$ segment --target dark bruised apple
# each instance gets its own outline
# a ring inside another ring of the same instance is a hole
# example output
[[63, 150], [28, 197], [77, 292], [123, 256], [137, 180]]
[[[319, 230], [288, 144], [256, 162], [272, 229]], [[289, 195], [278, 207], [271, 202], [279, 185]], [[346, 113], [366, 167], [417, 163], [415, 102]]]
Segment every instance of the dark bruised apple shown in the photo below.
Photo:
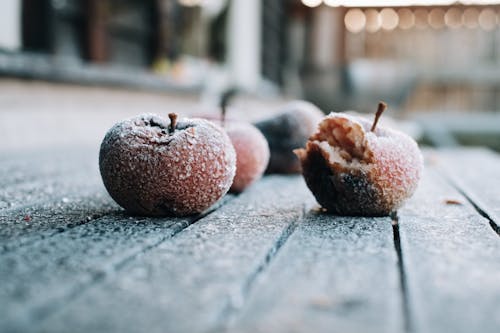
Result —
[[315, 131], [319, 122], [320, 122], [324, 115], [322, 111], [314, 105], [305, 101], [295, 101], [289, 103], [283, 107], [282, 111], [273, 117], [255, 123], [255, 126], [263, 133], [269, 144], [270, 152], [270, 160], [265, 173], [282, 173], [286, 174], [295, 173], [300, 173], [301, 169], [299, 161], [293, 152], [293, 150], [304, 146], [309, 138]]
[[377, 127], [377, 121], [386, 107], [385, 103], [380, 102], [373, 124], [365, 118], [341, 113], [330, 113], [320, 123], [317, 131], [310, 137], [305, 148], [294, 150], [301, 162], [303, 175], [307, 185], [320, 205], [329, 212], [340, 215], [363, 216], [385, 216], [397, 210], [414, 192], [417, 187], [423, 168], [423, 159], [416, 142], [409, 136], [401, 132], [387, 128]]

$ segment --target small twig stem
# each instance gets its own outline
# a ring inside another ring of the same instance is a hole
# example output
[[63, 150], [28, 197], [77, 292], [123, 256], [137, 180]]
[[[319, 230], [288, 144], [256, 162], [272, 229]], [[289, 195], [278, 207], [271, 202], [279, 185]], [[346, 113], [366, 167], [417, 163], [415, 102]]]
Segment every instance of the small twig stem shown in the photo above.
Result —
[[370, 130], [372, 132], [374, 132], [377, 124], [382, 114], [386, 109], [387, 108], [387, 104], [384, 102], [380, 101], [378, 105], [378, 108], [376, 112], [374, 120], [372, 126]]
[[169, 134], [171, 134], [176, 130], [177, 122], [178, 115], [175, 113], [169, 113], [168, 117], [170, 118], [170, 125], [168, 131], [169, 129]]

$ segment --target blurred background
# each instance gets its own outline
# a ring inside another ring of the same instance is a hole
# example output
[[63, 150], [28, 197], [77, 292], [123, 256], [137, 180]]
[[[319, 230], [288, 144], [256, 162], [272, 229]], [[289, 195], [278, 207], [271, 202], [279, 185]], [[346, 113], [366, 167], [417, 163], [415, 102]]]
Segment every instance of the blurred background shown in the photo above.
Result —
[[232, 86], [241, 91], [233, 103], [234, 115], [251, 120], [271, 115], [288, 99], [306, 99], [318, 105], [324, 112], [350, 110], [373, 113], [379, 100], [385, 100], [390, 106], [388, 114], [409, 124], [406, 128], [423, 143], [439, 146], [480, 145], [500, 150], [500, 1], [394, 0], [380, 1], [354, 0], [31, 0], [1, 0], [0, 6], [0, 150], [39, 149], [76, 143], [91, 144], [99, 143], [108, 127], [121, 118], [145, 112], [190, 114], [216, 110], [220, 95]]

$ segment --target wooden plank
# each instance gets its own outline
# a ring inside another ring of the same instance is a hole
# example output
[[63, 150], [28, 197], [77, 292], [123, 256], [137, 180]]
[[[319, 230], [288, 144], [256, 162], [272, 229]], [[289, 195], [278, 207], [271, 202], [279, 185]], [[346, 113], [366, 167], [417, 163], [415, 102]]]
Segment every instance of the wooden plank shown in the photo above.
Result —
[[97, 283], [70, 302], [59, 304], [60, 310], [46, 319], [40, 326], [42, 330], [53, 332], [65, 332], [70, 326], [72, 332], [198, 332], [209, 331], [218, 325], [221, 316], [229, 306], [245, 301], [246, 295], [256, 276], [263, 270], [293, 229], [296, 221], [302, 216], [305, 202], [313, 202], [312, 198], [300, 176], [269, 176], [260, 181], [251, 188], [212, 214], [194, 224], [171, 239], [121, 265], [115, 265], [103, 283]]
[[[495, 233], [488, 225], [488, 221], [481, 217], [467, 201], [442, 177], [428, 166], [419, 188], [413, 198], [399, 212], [399, 231], [411, 311], [415, 332], [497, 332], [500, 325], [500, 262], [498, 255], [500, 251], [500, 241]], [[462, 204], [450, 204], [448, 200], [456, 200]]]
[[[129, 217], [122, 213], [103, 217], [95, 221], [68, 229], [63, 233], [58, 233], [10, 251], [0, 257], [0, 306], [4, 307], [0, 321], [0, 331], [17, 330], [21, 331], [30, 330], [41, 320], [85, 289], [101, 280], [129, 260], [173, 236], [205, 215], [182, 218], [161, 218]], [[232, 198], [229, 196], [218, 205], [215, 205], [213, 209]], [[65, 215], [64, 219], [72, 219]]]
[[98, 148], [80, 147], [73, 149], [62, 149], [47, 151], [27, 151], [13, 153], [13, 152], [8, 153], [2, 152], [0, 162], [0, 189], [6, 188], [6, 186], [30, 182], [51, 177], [71, 174], [75, 172], [81, 173], [86, 172], [94, 176], [98, 176]]
[[106, 192], [100, 177], [97, 164], [97, 154], [93, 149], [81, 148], [73, 150], [37, 151], [30, 153], [8, 153], [0, 163], [1, 176], [0, 199], [0, 255], [18, 247], [61, 232], [65, 230], [88, 222], [110, 213], [119, 213], [123, 210], [115, 204]]
[[390, 218], [356, 218], [331, 216], [317, 213], [309, 213], [290, 238], [269, 270], [262, 276], [251, 294], [248, 304], [240, 314], [236, 314], [229, 327], [229, 331], [241, 332], [404, 332], [404, 322], [396, 252], [394, 248], [392, 227]]
[[74, 194], [85, 190], [91, 185], [103, 188], [97, 165], [97, 152], [86, 147], [73, 150], [62, 150], [51, 152], [37, 152], [21, 154], [7, 154], [0, 162], [0, 214], [5, 215], [3, 211], [7, 209], [12, 210], [26, 205], [48, 201], [57, 197], [61, 198], [74, 196]]
[[94, 176], [87, 173], [75, 173], [70, 175], [66, 175], [44, 178], [34, 181], [8, 186], [0, 190], [0, 207], [4, 207], [0, 211], [0, 216], [6, 217], [18, 211], [29, 211], [33, 207], [40, 207], [47, 203], [60, 201], [64, 203], [92, 193], [106, 193], [105, 189], [100, 178]]
[[437, 166], [441, 168], [445, 174], [458, 189], [474, 203], [483, 215], [491, 219], [498, 234], [500, 228], [500, 155], [488, 149], [477, 149], [458, 149], [440, 150], [439, 155], [436, 159]]
[[54, 235], [82, 224], [87, 223], [108, 214], [120, 214], [123, 210], [115, 203], [112, 200], [101, 185], [96, 188], [91, 186], [85, 189], [79, 188], [77, 194], [74, 186], [67, 188], [65, 193], [50, 194], [47, 199], [33, 204], [29, 204], [13, 209], [0, 211], [0, 255], [20, 247]]

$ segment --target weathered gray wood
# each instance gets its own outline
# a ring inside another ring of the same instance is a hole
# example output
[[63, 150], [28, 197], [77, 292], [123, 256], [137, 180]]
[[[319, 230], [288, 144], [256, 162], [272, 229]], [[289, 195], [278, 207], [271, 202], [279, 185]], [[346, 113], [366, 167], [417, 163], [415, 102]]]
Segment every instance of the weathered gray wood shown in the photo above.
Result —
[[43, 332], [66, 332], [70, 326], [72, 332], [206, 332], [217, 326], [221, 317], [231, 307], [243, 303], [255, 277], [263, 270], [276, 251], [292, 231], [294, 224], [303, 214], [304, 203], [314, 200], [299, 176], [284, 177], [274, 176], [264, 178], [248, 190], [212, 214], [194, 224], [176, 236], [120, 266], [115, 266], [104, 282], [95, 285], [73, 301], [59, 304], [60, 311], [46, 319], [39, 327]]
[[[95, 221], [76, 226], [63, 233], [59, 233], [10, 251], [0, 257], [0, 303], [5, 309], [0, 320], [0, 331], [33, 329], [44, 318], [55, 310], [62, 307], [74, 297], [116, 270], [127, 261], [155, 246], [179, 232], [204, 215], [181, 218], [160, 218], [130, 217], [123, 214], [107, 215]], [[231, 199], [229, 195], [219, 205]]]
[[[213, 213], [188, 227], [195, 219], [156, 219], [128, 217], [105, 193], [90, 155], [82, 156], [80, 168], [77, 156], [61, 162], [66, 165], [50, 165], [50, 158], [43, 162], [43, 153], [38, 161], [41, 168], [31, 167], [27, 161], [18, 178], [3, 183], [6, 189], [19, 188], [18, 205], [0, 211], [0, 331], [82, 332], [87, 331], [151, 332], [256, 331], [403, 331], [406, 314], [414, 332], [496, 332], [500, 326], [500, 241], [488, 223], [443, 176], [447, 177], [489, 216], [498, 221], [498, 156], [484, 151], [438, 151], [432, 159], [440, 173], [428, 168], [418, 192], [400, 212], [399, 231], [403, 264], [403, 286], [399, 285], [397, 258], [389, 219], [341, 218], [302, 212], [314, 202], [300, 177], [270, 177], [263, 180]], [[17, 160], [0, 161], [0, 170], [12, 170], [0, 175], [0, 182], [23, 161], [22, 153]], [[40, 186], [53, 183], [60, 189], [37, 197], [28, 195]], [[83, 179], [67, 176], [86, 173]], [[22, 220], [27, 213], [31, 216], [30, 222]]]
[[105, 191], [102, 185], [76, 188], [79, 192], [55, 193], [48, 195], [46, 200], [33, 204], [29, 204], [13, 209], [0, 211], [0, 255], [13, 250], [19, 247], [56, 234], [81, 224], [87, 223], [100, 217], [111, 213], [118, 214], [123, 211], [117, 204], [116, 205]]
[[457, 187], [481, 210], [488, 215], [499, 228], [500, 226], [500, 155], [489, 150], [485, 149], [452, 149], [448, 150], [441, 150], [436, 158], [436, 163]]
[[[500, 260], [498, 256], [500, 252], [500, 241], [494, 231], [490, 228], [486, 219], [482, 218], [466, 200], [438, 174], [428, 168], [414, 197], [399, 212], [399, 227], [402, 251], [404, 260], [405, 278], [407, 282], [412, 320], [415, 332], [498, 332], [500, 325]], [[456, 200], [464, 204], [447, 204], [446, 200]]]
[[99, 174], [97, 162], [97, 152], [92, 149], [79, 147], [74, 150], [57, 150], [59, 151], [7, 154], [0, 162], [0, 216], [7, 217], [11, 211], [15, 214], [20, 210], [28, 210], [35, 205], [39, 206], [55, 200], [54, 199], [66, 201], [85, 193], [92, 193], [97, 188], [104, 188]]
[[36, 181], [45, 180], [52, 177], [58, 177], [66, 175], [86, 173], [94, 176], [98, 176], [98, 149], [95, 147], [75, 147], [75, 149], [62, 149], [47, 151], [25, 151], [14, 153], [0, 153], [0, 192], [8, 187], [13, 185]]
[[92, 173], [75, 172], [67, 175], [59, 175], [51, 177], [41, 177], [37, 180], [24, 182], [3, 187], [0, 191], [0, 208], [0, 214], [5, 215], [5, 211], [19, 209], [27, 207], [57, 198], [61, 199], [66, 198], [65, 201], [71, 197], [77, 196], [83, 192], [88, 192], [89, 187], [104, 189], [101, 178]]
[[97, 162], [97, 152], [93, 149], [79, 147], [73, 150], [61, 150], [29, 153], [25, 152], [5, 154], [0, 162], [0, 254], [7, 252], [11, 249], [52, 235], [108, 214], [123, 211], [111, 199], [106, 193], [99, 174]]
[[252, 292], [247, 305], [237, 314], [229, 327], [229, 331], [237, 332], [402, 332], [404, 323], [396, 252], [394, 248], [392, 227], [390, 218], [356, 218], [331, 216], [317, 213], [309, 213], [282, 249], [268, 271], [262, 275]]

